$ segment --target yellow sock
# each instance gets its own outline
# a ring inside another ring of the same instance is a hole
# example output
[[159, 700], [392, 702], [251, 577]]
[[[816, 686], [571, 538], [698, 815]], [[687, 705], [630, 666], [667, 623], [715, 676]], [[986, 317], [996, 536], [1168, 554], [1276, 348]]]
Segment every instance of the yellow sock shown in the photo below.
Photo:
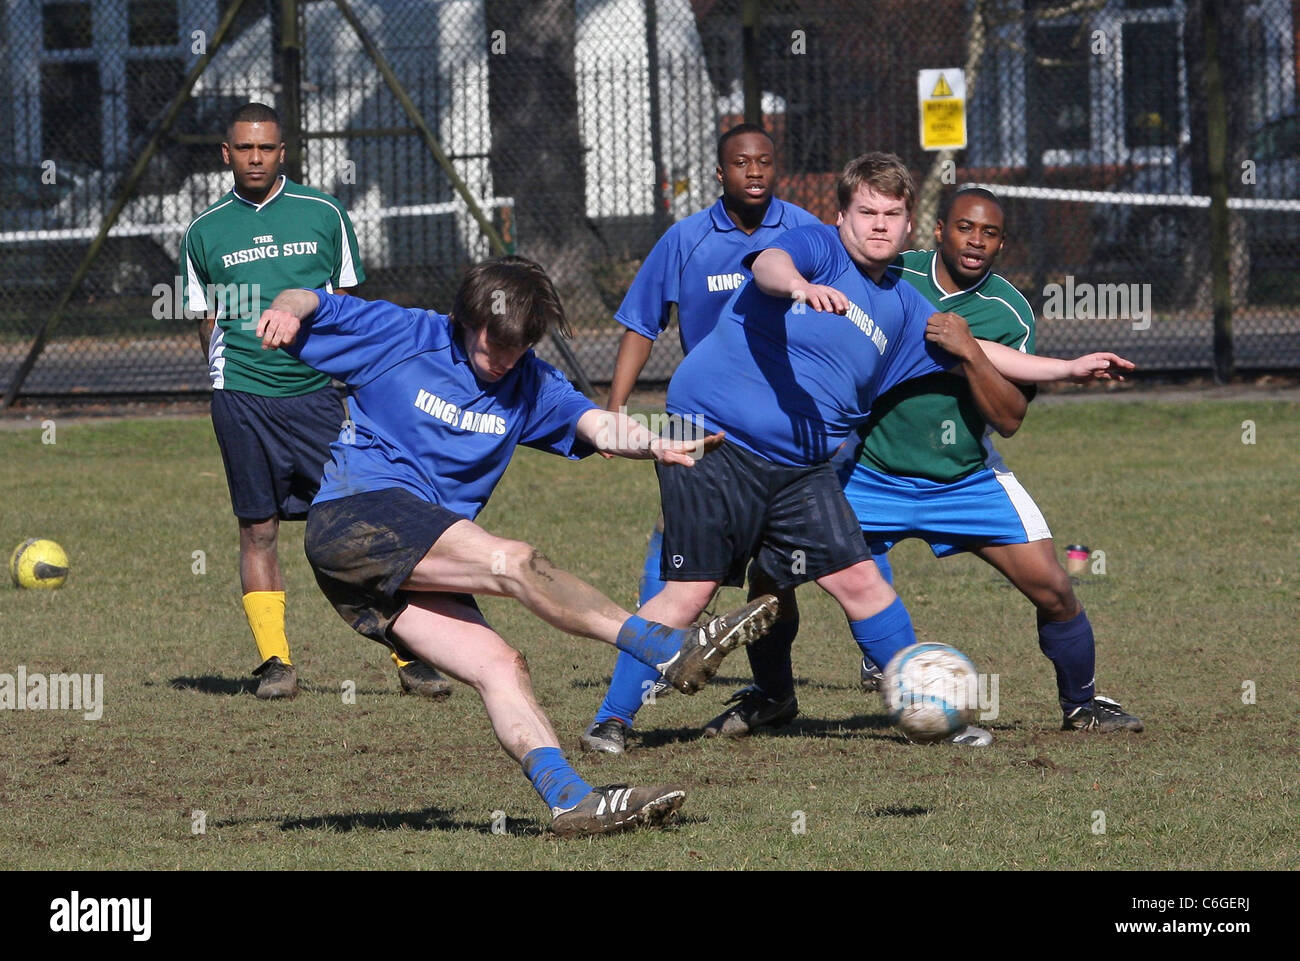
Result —
[[398, 668], [399, 670], [414, 662], [407, 660], [403, 660], [394, 652], [390, 652], [390, 656], [394, 663]]
[[287, 638], [285, 631], [285, 591], [255, 591], [243, 594], [243, 606], [263, 663], [271, 657], [277, 657], [287, 665], [291, 663]]

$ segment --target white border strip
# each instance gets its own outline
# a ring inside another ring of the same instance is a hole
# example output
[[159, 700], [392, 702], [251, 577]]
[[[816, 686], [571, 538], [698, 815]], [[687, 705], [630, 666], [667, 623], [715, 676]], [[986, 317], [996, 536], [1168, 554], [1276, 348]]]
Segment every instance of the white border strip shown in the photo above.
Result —
[[[978, 186], [989, 190], [999, 197], [1004, 197], [1137, 206], [1177, 206], [1203, 208], [1210, 206], [1210, 197], [1194, 195], [1124, 193], [1090, 190], [1076, 190], [1057, 188], [1010, 186], [994, 184], [966, 184], [965, 186]], [[1286, 199], [1262, 199], [1228, 198], [1227, 204], [1230, 209], [1281, 211], [1300, 211], [1300, 200]]]

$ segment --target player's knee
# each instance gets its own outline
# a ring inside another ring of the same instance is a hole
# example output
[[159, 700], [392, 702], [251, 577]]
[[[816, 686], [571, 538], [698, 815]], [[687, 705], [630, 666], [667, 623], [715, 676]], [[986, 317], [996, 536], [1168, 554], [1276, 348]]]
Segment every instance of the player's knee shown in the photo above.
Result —
[[717, 591], [717, 584], [707, 583], [676, 582], [682, 586], [678, 590], [678, 594], [684, 604], [696, 612], [696, 617], [707, 608]]
[[881, 575], [875, 564], [863, 562], [849, 567], [819, 580], [820, 584], [839, 599], [852, 598], [875, 603], [892, 601], [893, 590]]
[[1032, 596], [1040, 617], [1049, 620], [1063, 620], [1074, 616], [1081, 610], [1081, 606], [1075, 594], [1067, 573], [1058, 567], [1057, 571], [1036, 588]]
[[528, 583], [539, 578], [545, 579], [555, 565], [541, 552], [526, 542], [503, 540], [492, 550], [491, 574], [497, 578], [501, 593], [516, 594]]
[[481, 658], [477, 672], [470, 682], [481, 691], [514, 691], [531, 689], [531, 678], [526, 658], [522, 653], [514, 649], [502, 639], [498, 638], [492, 648]]
[[241, 546], [246, 550], [252, 550], [262, 552], [273, 551], [277, 548], [278, 534], [278, 522], [273, 518], [265, 521], [255, 522], [241, 522], [240, 529], [241, 539]]
[[663, 590], [650, 602], [654, 607], [654, 613], [645, 616], [672, 626], [689, 626], [707, 608], [717, 589], [717, 584], [712, 582], [669, 581], [665, 582]]

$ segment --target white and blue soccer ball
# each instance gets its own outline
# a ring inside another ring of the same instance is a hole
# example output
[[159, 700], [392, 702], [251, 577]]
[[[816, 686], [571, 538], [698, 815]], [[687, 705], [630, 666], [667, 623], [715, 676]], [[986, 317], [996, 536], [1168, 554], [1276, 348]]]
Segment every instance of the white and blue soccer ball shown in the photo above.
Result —
[[974, 720], [978, 705], [978, 675], [974, 663], [956, 648], [940, 643], [919, 643], [898, 651], [885, 668], [881, 691], [890, 720], [914, 743], [931, 743], [940, 741], [967, 726]]

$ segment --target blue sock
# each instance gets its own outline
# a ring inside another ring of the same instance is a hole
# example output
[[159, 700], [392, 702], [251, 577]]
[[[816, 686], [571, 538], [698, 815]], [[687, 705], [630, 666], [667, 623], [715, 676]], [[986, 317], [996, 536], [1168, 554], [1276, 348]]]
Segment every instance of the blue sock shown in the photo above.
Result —
[[525, 774], [545, 803], [551, 808], [569, 808], [575, 805], [591, 791], [591, 787], [583, 780], [569, 764], [558, 747], [541, 747], [528, 752], [521, 761]]
[[669, 660], [679, 651], [687, 631], [673, 628], [632, 615], [622, 626], [616, 639], [615, 646], [647, 666], [653, 667]]
[[849, 622], [850, 630], [864, 655], [883, 669], [890, 661], [896, 652], [917, 642], [910, 617], [900, 598], [896, 598], [894, 602], [880, 612], [868, 618]]
[[888, 549], [883, 543], [875, 543], [871, 545], [872, 557], [884, 580], [892, 586], [894, 585], [892, 571], [892, 567], [888, 559]]
[[[647, 692], [658, 678], [659, 672], [621, 648], [616, 663], [608, 691], [594, 719], [597, 724], [616, 718], [631, 726]], [[643, 573], [639, 583], [638, 606], [643, 606], [664, 589], [666, 583], [661, 577], [662, 532], [656, 527], [651, 533], [643, 565]], [[668, 657], [660, 657], [656, 663], [660, 663]]]
[[793, 615], [787, 619], [788, 606], [783, 606], [781, 614], [768, 634], [751, 643], [746, 649], [755, 684], [766, 697], [777, 700], [787, 697], [794, 692], [791, 656], [791, 649], [798, 631], [799, 619], [797, 606], [793, 611]]
[[637, 712], [644, 702], [645, 693], [652, 688], [659, 675], [657, 669], [644, 664], [625, 652], [619, 652], [609, 688], [594, 720], [599, 723], [616, 718], [631, 726]]
[[656, 527], [651, 534], [643, 564], [643, 573], [639, 583], [638, 607], [642, 607], [652, 598], [662, 591], [666, 584], [661, 575], [662, 532]]
[[1067, 711], [1090, 703], [1095, 693], [1095, 644], [1093, 631], [1085, 611], [1067, 621], [1039, 621], [1038, 628], [1040, 650], [1052, 661], [1056, 670], [1059, 698], [1063, 709]]

